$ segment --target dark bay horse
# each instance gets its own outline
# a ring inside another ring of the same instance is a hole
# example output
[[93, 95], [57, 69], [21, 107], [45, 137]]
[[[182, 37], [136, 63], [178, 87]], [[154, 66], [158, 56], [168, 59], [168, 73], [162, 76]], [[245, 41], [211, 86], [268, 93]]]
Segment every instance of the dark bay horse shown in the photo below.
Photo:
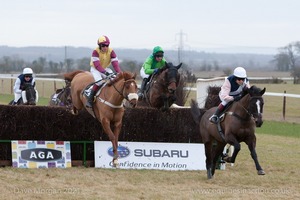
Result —
[[67, 80], [65, 80], [66, 84], [66, 86], [62, 88], [58, 89], [57, 89], [55, 93], [51, 95], [50, 100], [48, 104], [50, 106], [56, 106], [67, 107], [67, 108], [71, 107], [72, 103], [71, 98], [71, 90], [70, 85], [71, 87], [71, 82]]
[[[21, 98], [18, 100], [17, 105], [36, 105], [36, 104], [38, 100], [38, 96], [37, 92], [34, 87], [30, 84], [28, 84], [22, 92]], [[14, 100], [13, 99], [10, 103], [9, 101], [9, 105], [12, 105]]]
[[[129, 72], [121, 72], [113, 79], [108, 80], [102, 88], [101, 88], [96, 96], [96, 100], [93, 104], [93, 108], [86, 109], [89, 113], [97, 119], [102, 125], [103, 131], [107, 134], [109, 138], [112, 143], [114, 155], [113, 158], [113, 166], [118, 168], [118, 138], [121, 130], [122, 124], [122, 120], [124, 113], [123, 100], [126, 99], [132, 107], [136, 106], [138, 98], [137, 91], [137, 85], [135, 79], [136, 74], [133, 74]], [[70, 73], [64, 74], [66, 80], [71, 80], [71, 90], [72, 108], [73, 114], [78, 114], [78, 110], [86, 107], [84, 106], [87, 100], [84, 94], [84, 90], [89, 84], [94, 82], [94, 79], [91, 73], [86, 71], [75, 71]]]
[[183, 65], [182, 64], [181, 62], [178, 66], [175, 66], [171, 63], [166, 63], [165, 67], [164, 67], [158, 71], [158, 73], [152, 75], [151, 79], [145, 90], [145, 92], [143, 100], [146, 105], [159, 109], [166, 110], [168, 110], [171, 105], [176, 101], [176, 89], [180, 80], [180, 75], [178, 72], [179, 68]]
[[[251, 154], [252, 159], [254, 160], [258, 175], [264, 175], [265, 173], [258, 161], [257, 155], [255, 150], [256, 144], [255, 127], [259, 127], [263, 124], [262, 116], [264, 101], [262, 96], [265, 92], [265, 88], [262, 90], [253, 85], [252, 87], [244, 91], [243, 97], [240, 101], [234, 102], [232, 104], [226, 111], [223, 118], [220, 123], [221, 132], [218, 131], [217, 125], [213, 124], [208, 119], [214, 114], [216, 107], [211, 108], [203, 113], [201, 113], [197, 103], [194, 99], [191, 103], [191, 112], [196, 123], [199, 124], [200, 132], [205, 147], [207, 178], [211, 179], [215, 173], [216, 163], [224, 148], [224, 146], [228, 143], [234, 146], [234, 151], [231, 157], [224, 158], [225, 162], [234, 163], [237, 155], [240, 150], [240, 142], [244, 142], [246, 143]], [[212, 146], [216, 143], [215, 147]]]

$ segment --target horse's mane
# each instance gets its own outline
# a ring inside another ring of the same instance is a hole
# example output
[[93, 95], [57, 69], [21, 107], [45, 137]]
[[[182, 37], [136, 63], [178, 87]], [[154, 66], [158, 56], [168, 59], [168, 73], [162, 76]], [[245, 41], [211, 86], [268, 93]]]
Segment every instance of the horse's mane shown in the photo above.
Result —
[[260, 94], [262, 91], [263, 90], [255, 85], [254, 85], [249, 88], [244, 88], [243, 91], [243, 96], [244, 96], [248, 94], [255, 95], [260, 95]]
[[77, 74], [85, 72], [86, 71], [81, 70], [77, 70], [75, 71], [63, 74], [65, 80], [69, 81], [70, 83], [73, 79]]
[[254, 94], [258, 94], [262, 91], [261, 88], [256, 87], [258, 86], [253, 85], [252, 87], [251, 85], [250, 91], [254, 93]]

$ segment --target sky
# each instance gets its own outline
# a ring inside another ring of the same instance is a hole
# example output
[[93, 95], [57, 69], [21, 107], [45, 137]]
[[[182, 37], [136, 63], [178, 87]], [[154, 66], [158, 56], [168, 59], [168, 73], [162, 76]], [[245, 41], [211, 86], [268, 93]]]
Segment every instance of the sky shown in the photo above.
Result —
[[187, 50], [219, 52], [226, 51], [236, 51], [236, 53], [274, 53], [278, 48], [283, 47], [292, 42], [300, 40], [300, 0], [294, 0], [184, 0], [74, 0], [0, 0], [0, 45], [16, 47], [35, 46], [48, 46], [52, 47], [69, 46], [94, 48], [98, 38], [102, 35], [109, 36], [112, 48], [150, 49], [158, 45], [167, 50], [176, 50], [180, 48]]

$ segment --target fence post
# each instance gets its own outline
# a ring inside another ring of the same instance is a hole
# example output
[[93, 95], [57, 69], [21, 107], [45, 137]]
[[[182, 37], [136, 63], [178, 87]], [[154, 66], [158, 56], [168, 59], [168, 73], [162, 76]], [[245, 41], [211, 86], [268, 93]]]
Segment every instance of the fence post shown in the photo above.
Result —
[[13, 94], [13, 75], [11, 75], [12, 79], [11, 77], [11, 93], [9, 94]]
[[42, 97], [45, 97], [44, 91], [45, 89], [45, 84], [46, 83], [42, 82]]
[[57, 88], [56, 85], [56, 81], [54, 79], [54, 90], [55, 92]]
[[285, 120], [286, 106], [286, 94], [285, 96], [286, 92], [287, 91], [284, 91], [283, 102], [283, 120]]

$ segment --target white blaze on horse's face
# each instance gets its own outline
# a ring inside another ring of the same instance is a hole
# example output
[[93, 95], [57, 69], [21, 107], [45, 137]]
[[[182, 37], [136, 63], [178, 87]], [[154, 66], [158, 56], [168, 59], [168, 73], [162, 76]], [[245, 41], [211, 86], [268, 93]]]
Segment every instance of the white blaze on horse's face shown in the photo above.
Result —
[[257, 100], [256, 103], [257, 109], [257, 113], [260, 114], [261, 114], [260, 100]]
[[[128, 100], [130, 101], [134, 99], [136, 99], [137, 101], [138, 97], [138, 94], [136, 93], [129, 93], [128, 96]], [[130, 83], [130, 87], [135, 87], [135, 85], [132, 81], [132, 83]]]

